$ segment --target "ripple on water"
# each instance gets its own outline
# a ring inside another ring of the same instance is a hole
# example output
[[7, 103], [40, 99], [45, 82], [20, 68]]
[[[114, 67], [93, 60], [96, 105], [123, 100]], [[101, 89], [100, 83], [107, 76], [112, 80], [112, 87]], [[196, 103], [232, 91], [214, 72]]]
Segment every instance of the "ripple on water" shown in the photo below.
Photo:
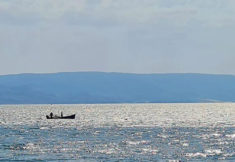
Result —
[[[171, 160], [179, 161], [196, 160], [202, 161], [223, 159], [226, 160], [235, 160], [235, 150], [234, 143], [235, 133], [234, 104], [153, 104], [127, 105], [122, 105], [38, 105], [16, 106], [6, 106], [0, 107], [0, 160], [33, 160], [68, 160], [92, 160], [105, 161], [109, 160], [144, 161]], [[53, 111], [58, 114], [62, 111], [68, 114], [77, 113], [76, 120], [46, 120], [45, 115]]]

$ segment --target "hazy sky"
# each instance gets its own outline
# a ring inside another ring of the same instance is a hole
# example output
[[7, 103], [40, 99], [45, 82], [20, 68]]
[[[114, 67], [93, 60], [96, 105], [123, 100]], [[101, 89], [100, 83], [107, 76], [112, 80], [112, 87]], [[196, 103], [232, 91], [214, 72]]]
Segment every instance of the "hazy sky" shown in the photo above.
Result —
[[235, 74], [235, 0], [0, 0], [0, 74], [21, 73], [38, 73], [68, 71], [97, 71], [120, 72], [149, 73], [184, 73], [188, 72], [197, 73], [212, 73]]

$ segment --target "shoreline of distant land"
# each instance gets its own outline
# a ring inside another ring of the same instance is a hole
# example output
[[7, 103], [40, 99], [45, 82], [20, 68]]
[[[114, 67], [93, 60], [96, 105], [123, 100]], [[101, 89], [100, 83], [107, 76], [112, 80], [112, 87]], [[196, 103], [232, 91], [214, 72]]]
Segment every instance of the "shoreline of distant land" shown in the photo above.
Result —
[[0, 105], [23, 104], [121, 104], [162, 103], [231, 103], [235, 102], [235, 76], [223, 74], [208, 74], [186, 73], [146, 74], [126, 73], [104, 72], [63, 72], [59, 73], [50, 73], [30, 74], [32, 73], [18, 74], [0, 75]]

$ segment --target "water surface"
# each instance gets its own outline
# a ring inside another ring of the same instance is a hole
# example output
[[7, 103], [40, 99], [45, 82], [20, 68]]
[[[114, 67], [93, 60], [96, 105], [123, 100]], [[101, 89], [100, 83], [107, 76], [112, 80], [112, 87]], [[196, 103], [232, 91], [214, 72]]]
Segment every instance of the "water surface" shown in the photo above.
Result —
[[[140, 104], [86, 105], [12, 105], [0, 106], [0, 160], [10, 161], [11, 160], [47, 161], [54, 160], [66, 160], [71, 161], [75, 160], [86, 161], [115, 161], [119, 160], [124, 161], [153, 161], [160, 160], [164, 161], [177, 160], [185, 161], [189, 160], [194, 161], [218, 160], [231, 161], [235, 161], [235, 104], [229, 104]], [[59, 115], [62, 110], [65, 116], [76, 113], [76, 120], [46, 120], [45, 115], [51, 112]]]

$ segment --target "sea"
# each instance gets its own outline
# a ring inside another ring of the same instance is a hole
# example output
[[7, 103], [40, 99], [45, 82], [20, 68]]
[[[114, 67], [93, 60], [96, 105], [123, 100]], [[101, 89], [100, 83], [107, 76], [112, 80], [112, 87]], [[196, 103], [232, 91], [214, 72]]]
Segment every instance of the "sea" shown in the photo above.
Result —
[[[94, 104], [62, 105], [0, 105], [0, 161], [92, 161], [126, 161], [167, 161], [171, 162], [194, 161], [235, 161], [235, 103], [215, 103], [183, 104], [178, 103], [176, 104]], [[77, 114], [75, 119], [65, 119], [49, 120], [45, 117], [52, 112], [58, 115], [62, 112], [64, 116], [73, 114]]]

